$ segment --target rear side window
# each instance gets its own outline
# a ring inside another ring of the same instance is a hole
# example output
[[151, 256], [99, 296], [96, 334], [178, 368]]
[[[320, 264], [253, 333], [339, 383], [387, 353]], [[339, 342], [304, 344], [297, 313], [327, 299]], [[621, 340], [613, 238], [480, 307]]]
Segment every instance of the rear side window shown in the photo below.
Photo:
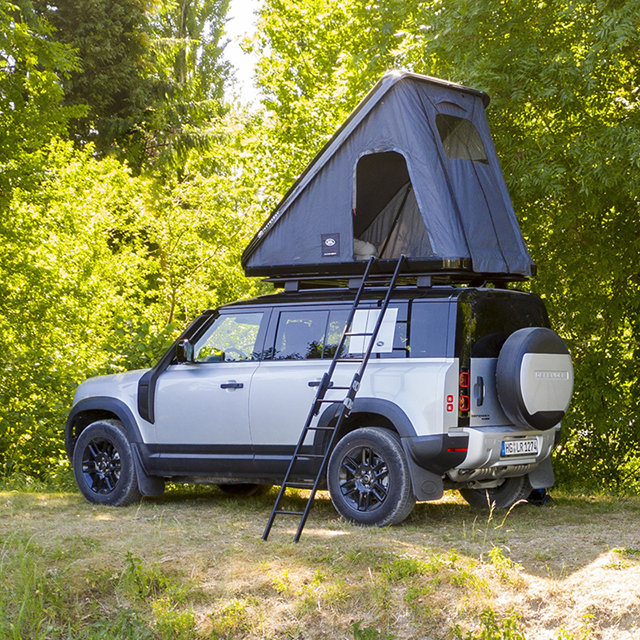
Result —
[[448, 301], [437, 302], [433, 301], [416, 301], [412, 303], [410, 339], [412, 358], [424, 358], [443, 357], [447, 356], [448, 321], [450, 305]]
[[328, 311], [293, 311], [289, 312], [282, 312], [279, 319], [273, 360], [293, 360], [318, 359], [322, 356], [328, 317]]

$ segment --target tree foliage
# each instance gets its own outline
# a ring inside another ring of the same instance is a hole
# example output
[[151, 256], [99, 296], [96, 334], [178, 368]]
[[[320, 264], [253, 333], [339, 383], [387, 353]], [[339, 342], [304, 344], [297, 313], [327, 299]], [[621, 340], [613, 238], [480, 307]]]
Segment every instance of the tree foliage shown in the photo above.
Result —
[[84, 115], [72, 120], [70, 135], [79, 146], [92, 142], [100, 155], [108, 154], [136, 161], [144, 148], [145, 133], [151, 112], [150, 98], [153, 88], [150, 80], [151, 64], [147, 26], [151, 0], [32, 0], [34, 9], [51, 27], [46, 34], [47, 38], [65, 46], [76, 54], [77, 66], [61, 80], [64, 91], [64, 105], [84, 105]]
[[0, 13], [3, 40], [0, 49], [5, 66], [0, 77], [0, 125], [9, 142], [1, 149], [2, 195], [0, 202], [0, 346], [5, 358], [0, 373], [0, 470], [49, 476], [64, 465], [62, 429], [76, 385], [89, 376], [151, 366], [183, 326], [202, 310], [248, 295], [256, 286], [245, 279], [239, 265], [240, 253], [256, 225], [252, 194], [258, 186], [254, 175], [243, 170], [247, 132], [243, 115], [216, 117], [203, 122], [212, 135], [207, 149], [186, 150], [180, 174], [136, 173], [118, 159], [100, 154], [90, 142], [77, 147], [75, 135], [65, 140], [68, 120], [79, 113], [78, 108], [64, 106], [65, 75], [80, 67], [71, 48], [51, 38], [51, 30], [43, 19], [14, 7]]

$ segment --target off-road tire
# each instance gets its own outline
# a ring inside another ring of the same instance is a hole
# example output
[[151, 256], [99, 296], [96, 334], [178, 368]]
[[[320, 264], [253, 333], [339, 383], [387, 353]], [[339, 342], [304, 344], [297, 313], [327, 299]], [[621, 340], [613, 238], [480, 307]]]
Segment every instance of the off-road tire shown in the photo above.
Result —
[[73, 467], [75, 479], [80, 491], [87, 501], [97, 504], [116, 506], [126, 506], [141, 499], [141, 494], [139, 490], [132, 449], [122, 425], [118, 420], [99, 420], [87, 426], [81, 433], [76, 442], [73, 455]]
[[218, 486], [222, 492], [228, 495], [242, 497], [252, 497], [264, 495], [272, 488], [272, 485], [264, 484], [242, 483], [237, 484], [219, 484]]
[[331, 454], [327, 472], [327, 483], [332, 502], [339, 514], [351, 523], [367, 526], [383, 526], [397, 524], [408, 518], [415, 504], [409, 469], [399, 437], [393, 432], [386, 429], [374, 427], [364, 427], [349, 433], [340, 440]]
[[486, 509], [490, 509], [493, 506], [500, 509], [508, 509], [520, 501], [525, 500], [531, 493], [532, 489], [527, 475], [515, 477], [507, 478], [502, 484], [497, 487], [486, 489], [477, 489], [465, 488], [459, 490], [462, 497], [472, 506]]

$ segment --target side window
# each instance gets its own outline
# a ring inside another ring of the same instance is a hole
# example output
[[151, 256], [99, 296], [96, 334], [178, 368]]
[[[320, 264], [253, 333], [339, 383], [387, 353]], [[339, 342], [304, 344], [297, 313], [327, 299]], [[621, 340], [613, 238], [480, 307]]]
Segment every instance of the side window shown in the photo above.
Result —
[[451, 159], [469, 160], [489, 164], [479, 132], [472, 122], [464, 118], [438, 113], [436, 117], [436, 124], [446, 156]]
[[282, 311], [280, 315], [276, 335], [274, 355], [274, 360], [293, 360], [318, 359], [322, 357], [328, 315], [328, 311]]
[[255, 360], [259, 358], [256, 352], [256, 343], [263, 315], [261, 312], [249, 313], [227, 314], [218, 317], [210, 328], [197, 342], [195, 346], [195, 361], [203, 363], [212, 362], [237, 362]]
[[426, 358], [445, 357], [447, 353], [449, 302], [434, 302], [425, 301], [413, 303], [411, 313], [411, 358]]
[[[403, 358], [409, 356], [409, 346], [407, 338], [407, 307], [405, 303], [397, 307], [389, 306], [372, 352], [372, 358]], [[324, 358], [332, 358], [335, 352], [349, 314], [347, 308], [330, 312], [328, 329], [324, 354]], [[375, 309], [368, 310], [357, 310], [352, 329], [353, 333], [364, 333], [372, 331], [377, 320], [379, 311]], [[365, 336], [355, 336], [346, 340], [341, 357], [346, 358], [359, 358], [367, 347], [369, 338]]]

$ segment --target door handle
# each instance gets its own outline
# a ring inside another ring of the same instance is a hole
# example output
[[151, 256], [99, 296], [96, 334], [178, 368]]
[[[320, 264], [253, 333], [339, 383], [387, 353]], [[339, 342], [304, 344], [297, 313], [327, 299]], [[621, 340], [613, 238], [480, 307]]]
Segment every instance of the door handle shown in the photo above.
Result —
[[476, 384], [474, 385], [475, 389], [475, 397], [477, 406], [482, 406], [484, 401], [485, 391], [485, 387], [483, 377], [479, 376], [478, 375]]
[[234, 381], [228, 381], [230, 382], [220, 384], [220, 388], [225, 389], [240, 389], [244, 387], [243, 383], [238, 383]]

